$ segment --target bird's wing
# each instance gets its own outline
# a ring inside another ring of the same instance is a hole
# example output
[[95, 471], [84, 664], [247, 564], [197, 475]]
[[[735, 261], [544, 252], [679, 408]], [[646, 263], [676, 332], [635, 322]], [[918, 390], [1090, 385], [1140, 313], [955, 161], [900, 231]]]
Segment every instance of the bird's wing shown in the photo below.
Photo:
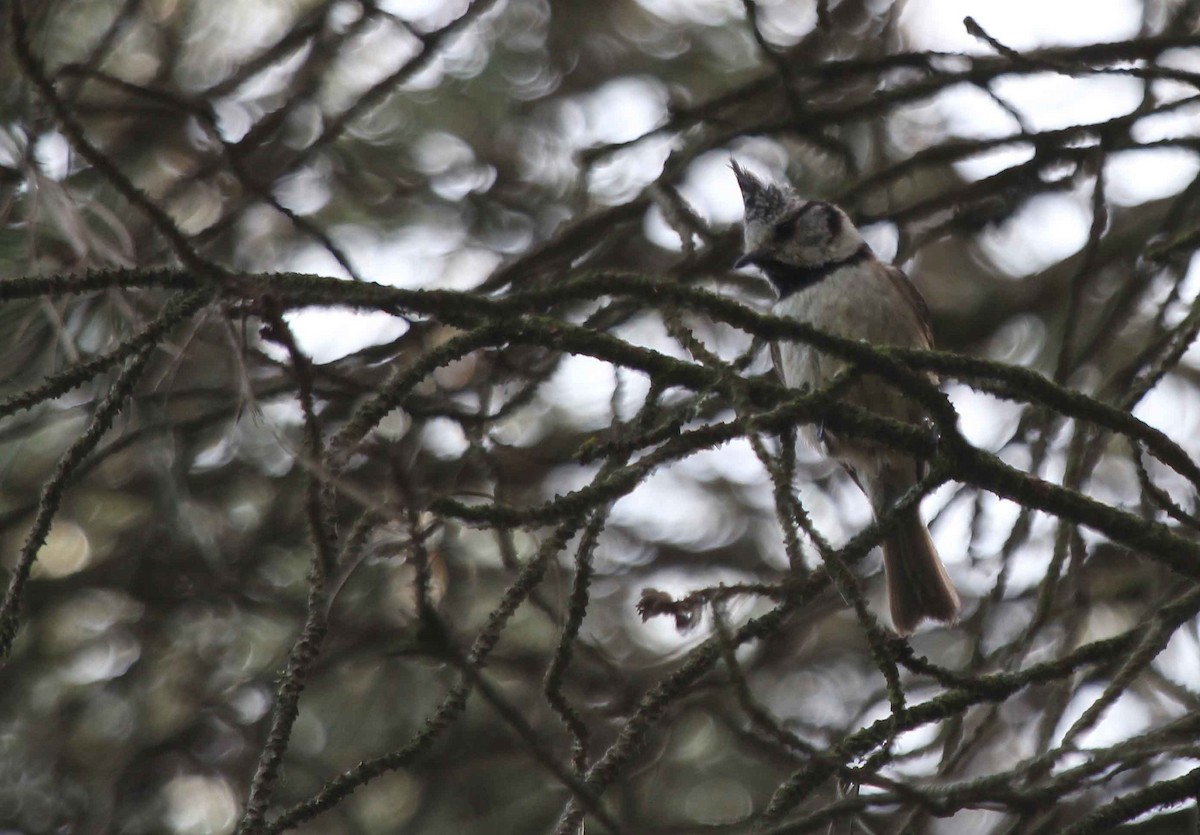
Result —
[[779, 343], [773, 341], [770, 346], [770, 352], [775, 375], [782, 384], [787, 385], [787, 381], [784, 377], [782, 366], [782, 360], [781, 351]]
[[895, 266], [885, 265], [885, 273], [888, 279], [905, 300], [909, 303], [914, 314], [921, 338], [924, 344], [913, 346], [923, 348], [932, 349], [934, 345], [933, 336], [928, 306], [924, 298], [904, 272]]

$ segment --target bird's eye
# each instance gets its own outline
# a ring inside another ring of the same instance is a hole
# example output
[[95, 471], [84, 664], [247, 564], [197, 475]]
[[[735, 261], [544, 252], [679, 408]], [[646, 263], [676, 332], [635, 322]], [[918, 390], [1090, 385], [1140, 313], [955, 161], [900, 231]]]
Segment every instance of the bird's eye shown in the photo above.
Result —
[[773, 238], [776, 243], [780, 243], [794, 236], [797, 218], [795, 215], [782, 220], [776, 224], [773, 229]]

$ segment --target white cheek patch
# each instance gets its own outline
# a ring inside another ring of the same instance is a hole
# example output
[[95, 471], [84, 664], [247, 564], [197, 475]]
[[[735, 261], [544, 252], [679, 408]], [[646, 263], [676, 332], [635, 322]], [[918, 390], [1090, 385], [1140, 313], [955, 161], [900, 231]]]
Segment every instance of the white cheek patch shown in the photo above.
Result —
[[744, 234], [745, 248], [747, 252], [759, 249], [764, 247], [770, 234], [771, 226], [760, 221], [754, 221], [746, 224]]

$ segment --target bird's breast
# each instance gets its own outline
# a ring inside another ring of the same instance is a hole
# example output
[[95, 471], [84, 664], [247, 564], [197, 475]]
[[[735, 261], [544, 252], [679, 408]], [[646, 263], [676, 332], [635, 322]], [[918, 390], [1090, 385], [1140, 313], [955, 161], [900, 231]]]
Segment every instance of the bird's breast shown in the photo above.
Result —
[[[917, 346], [922, 342], [915, 320], [907, 307], [910, 303], [901, 296], [883, 271], [883, 264], [873, 263], [847, 267], [830, 275], [822, 281], [780, 300], [772, 310], [776, 315], [805, 323], [828, 333], [881, 346]], [[780, 345], [781, 374], [788, 385], [820, 387], [846, 367], [846, 363], [836, 358], [811, 349], [803, 343], [789, 341]]]
[[917, 346], [924, 340], [910, 303], [886, 274], [884, 264], [874, 263], [843, 268], [822, 281], [779, 301], [773, 309], [777, 315], [808, 323], [823, 330], [849, 339], [864, 340], [876, 345]]

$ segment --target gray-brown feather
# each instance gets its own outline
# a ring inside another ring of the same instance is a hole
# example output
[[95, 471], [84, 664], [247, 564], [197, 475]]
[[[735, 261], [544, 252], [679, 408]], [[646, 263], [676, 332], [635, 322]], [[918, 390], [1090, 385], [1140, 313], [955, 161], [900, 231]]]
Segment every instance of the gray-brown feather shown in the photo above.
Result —
[[[929, 327], [903, 289], [909, 282], [901, 273], [897, 282], [890, 267], [873, 258], [867, 264], [848, 267], [831, 274], [826, 279], [775, 304], [775, 314], [801, 321], [844, 338], [865, 341], [873, 345], [918, 348], [930, 348]], [[853, 470], [877, 511], [887, 506], [916, 481], [919, 473], [908, 457], [870, 442], [842, 443], [837, 437], [826, 432], [824, 439], [829, 454]], [[784, 342], [777, 352], [784, 384], [795, 387], [823, 388], [849, 369], [847, 362], [801, 343]], [[915, 424], [924, 421], [924, 410], [895, 385], [875, 375], [865, 375], [839, 394], [842, 400], [885, 417]], [[818, 442], [811, 427], [804, 434], [813, 443]]]

